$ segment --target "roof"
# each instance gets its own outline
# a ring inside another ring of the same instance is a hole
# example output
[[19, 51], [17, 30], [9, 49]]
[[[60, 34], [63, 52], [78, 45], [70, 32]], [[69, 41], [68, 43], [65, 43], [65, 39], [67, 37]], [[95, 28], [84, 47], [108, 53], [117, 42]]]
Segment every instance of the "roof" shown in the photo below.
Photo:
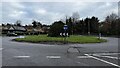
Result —
[[21, 26], [22, 27], [18, 26], [14, 26], [12, 27], [16, 30], [26, 31], [26, 29], [25, 28]]
[[8, 30], [8, 27], [6, 26], [2, 26], [2, 30]]
[[6, 26], [2, 26], [2, 30], [15, 30], [26, 31], [26, 29], [24, 27], [20, 26], [9, 26], [11, 27]]

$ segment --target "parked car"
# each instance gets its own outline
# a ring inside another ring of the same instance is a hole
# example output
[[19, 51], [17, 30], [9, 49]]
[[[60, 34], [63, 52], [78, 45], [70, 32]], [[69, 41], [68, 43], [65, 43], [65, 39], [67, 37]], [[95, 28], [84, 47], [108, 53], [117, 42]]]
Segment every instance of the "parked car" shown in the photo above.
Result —
[[7, 36], [17, 36], [17, 34], [15, 33], [7, 33]]

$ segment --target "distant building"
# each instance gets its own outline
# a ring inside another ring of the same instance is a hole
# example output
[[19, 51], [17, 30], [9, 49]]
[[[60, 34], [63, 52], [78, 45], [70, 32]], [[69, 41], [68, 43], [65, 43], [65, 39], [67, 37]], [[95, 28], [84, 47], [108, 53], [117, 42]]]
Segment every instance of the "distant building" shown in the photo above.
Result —
[[37, 35], [40, 34], [47, 34], [49, 30], [50, 27], [46, 25], [33, 27], [32, 25], [27, 25], [29, 26], [25, 26], [26, 30], [27, 30], [26, 33], [29, 34], [33, 34], [31, 35], [35, 34]]
[[50, 28], [50, 26], [43, 26], [42, 29], [44, 32], [44, 33], [48, 33]]
[[28, 35], [35, 35], [48, 33], [49, 29], [49, 27], [48, 26], [44, 26], [42, 27], [38, 26], [34, 28], [32, 25], [24, 26], [8, 25], [5, 25], [0, 27], [2, 32], [2, 34], [15, 33], [19, 35], [27, 34]]
[[2, 33], [5, 34], [13, 32], [17, 34], [23, 34], [27, 31], [26, 30], [23, 26], [16, 26], [12, 25], [10, 26], [2, 26]]
[[31, 26], [27, 26], [25, 27], [27, 31], [25, 32], [28, 34], [38, 34], [36, 35], [41, 34], [44, 32], [41, 27], [37, 26], [38, 27], [34, 28]]

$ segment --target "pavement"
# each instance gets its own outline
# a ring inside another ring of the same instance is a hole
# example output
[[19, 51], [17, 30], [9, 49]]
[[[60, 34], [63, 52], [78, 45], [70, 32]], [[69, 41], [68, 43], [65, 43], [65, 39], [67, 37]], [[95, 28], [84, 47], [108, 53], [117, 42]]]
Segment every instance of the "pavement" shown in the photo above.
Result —
[[[118, 47], [118, 38], [106, 37], [102, 37], [108, 40], [109, 41], [104, 43], [86, 44], [67, 44], [63, 45], [51, 44], [38, 44], [32, 43], [20, 42], [10, 41], [15, 38], [17, 37], [1, 37], [2, 39], [2, 47], [0, 48], [0, 52], [2, 52], [2, 66], [112, 66], [120, 68], [120, 64], [119, 66], [118, 62], [120, 59], [120, 57], [118, 56], [120, 53]], [[69, 47], [77, 47], [77, 49], [75, 48], [71, 48], [68, 50]], [[67, 53], [67, 49], [68, 51], [70, 53]], [[78, 51], [79, 49], [80, 53]]]

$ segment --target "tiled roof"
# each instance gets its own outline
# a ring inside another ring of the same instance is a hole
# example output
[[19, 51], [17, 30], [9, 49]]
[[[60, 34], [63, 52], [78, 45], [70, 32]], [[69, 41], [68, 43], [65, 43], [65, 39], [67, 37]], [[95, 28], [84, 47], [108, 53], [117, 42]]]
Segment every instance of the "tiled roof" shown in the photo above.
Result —
[[16, 30], [20, 30], [24, 31], [27, 30], [23, 27], [18, 26], [14, 26], [12, 27]]

